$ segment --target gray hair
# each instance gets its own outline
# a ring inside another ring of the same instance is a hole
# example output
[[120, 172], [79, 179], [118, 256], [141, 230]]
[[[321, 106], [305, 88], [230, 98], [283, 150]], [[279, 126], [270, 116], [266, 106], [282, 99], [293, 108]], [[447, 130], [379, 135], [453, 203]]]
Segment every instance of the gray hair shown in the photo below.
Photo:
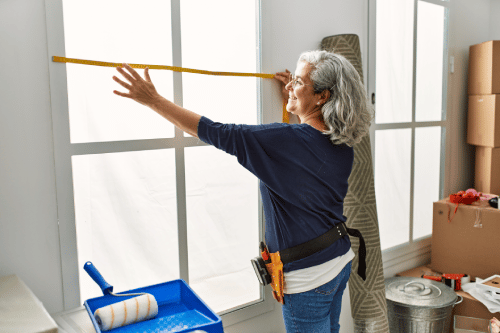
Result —
[[308, 63], [312, 69], [309, 75], [312, 82], [315, 93], [319, 93], [325, 90], [330, 90], [330, 96], [328, 100], [322, 107], [323, 119], [329, 130], [322, 132], [330, 136], [330, 140], [335, 144], [346, 144], [350, 146], [360, 142], [363, 137], [369, 132], [369, 128], [374, 115], [374, 109], [368, 100], [365, 88], [358, 73], [351, 63], [344, 57], [338, 54], [325, 51], [309, 51], [301, 54], [298, 61]]

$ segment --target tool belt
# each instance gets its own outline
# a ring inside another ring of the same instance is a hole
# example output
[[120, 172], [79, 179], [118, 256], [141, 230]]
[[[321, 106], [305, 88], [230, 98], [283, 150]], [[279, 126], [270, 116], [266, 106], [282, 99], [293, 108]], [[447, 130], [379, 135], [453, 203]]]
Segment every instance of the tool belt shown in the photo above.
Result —
[[274, 298], [279, 302], [284, 304], [284, 295], [283, 291], [284, 285], [284, 277], [283, 266], [288, 263], [302, 259], [327, 248], [343, 236], [348, 235], [359, 238], [360, 243], [358, 252], [359, 256], [358, 275], [364, 280], [366, 280], [366, 249], [364, 240], [359, 230], [346, 227], [344, 223], [339, 223], [327, 232], [305, 243], [273, 253], [269, 253], [264, 243], [260, 243], [261, 256], [251, 260], [253, 266], [260, 283], [263, 285], [271, 284]]

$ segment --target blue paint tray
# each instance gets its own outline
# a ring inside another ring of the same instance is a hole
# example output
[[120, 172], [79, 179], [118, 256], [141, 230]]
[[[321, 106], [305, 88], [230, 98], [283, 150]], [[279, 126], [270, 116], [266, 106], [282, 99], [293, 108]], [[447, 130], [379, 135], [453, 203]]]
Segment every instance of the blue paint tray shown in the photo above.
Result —
[[[208, 307], [194, 292], [183, 279], [179, 279], [159, 284], [117, 293], [115, 295], [134, 293], [148, 293], [154, 296], [158, 305], [158, 313], [155, 318], [106, 331], [112, 333], [133, 332], [148, 333], [193, 332], [198, 331], [210, 333], [223, 333], [223, 328], [221, 318]], [[89, 299], [84, 303], [86, 309], [97, 333], [102, 333], [93, 314], [99, 308], [134, 297], [136, 296], [113, 296], [112, 292], [112, 286], [106, 283], [102, 277], [91, 263], [87, 262], [84, 268], [99, 285], [105, 295], [100, 297]], [[97, 281], [94, 277], [97, 271]], [[91, 274], [90, 270], [95, 270]]]

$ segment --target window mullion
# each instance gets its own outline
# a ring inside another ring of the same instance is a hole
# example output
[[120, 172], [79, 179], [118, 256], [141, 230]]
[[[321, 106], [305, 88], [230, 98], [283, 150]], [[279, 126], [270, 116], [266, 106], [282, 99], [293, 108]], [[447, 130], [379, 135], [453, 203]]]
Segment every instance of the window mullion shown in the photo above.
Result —
[[447, 91], [448, 83], [448, 76], [450, 72], [448, 60], [449, 55], [448, 48], [449, 43], [448, 42], [449, 16], [449, 9], [447, 8], [445, 9], [444, 30], [444, 39], [445, 43], [443, 55], [443, 90], [442, 113], [442, 120], [445, 124], [440, 128], [442, 128], [441, 151], [440, 174], [439, 197], [442, 198], [444, 197], [445, 189], [445, 167], [447, 162], [446, 141], [447, 132], [446, 129], [450, 127], [448, 127], [449, 121], [449, 117], [447, 117], [447, 105], [448, 95]]
[[444, 7], [448, 8], [450, 5], [450, 1], [448, 0], [420, 0], [429, 3], [430, 3]]
[[[417, 30], [418, 16], [418, 0], [414, 0], [414, 20], [413, 26], [414, 30], [413, 43], [413, 62], [412, 95], [412, 125], [414, 125], [416, 121], [416, 93], [417, 67], [416, 69], [417, 61], [417, 42], [418, 34]], [[409, 229], [409, 241], [411, 245], [413, 242], [413, 227], [414, 219], [413, 221], [414, 211], [414, 195], [415, 167], [415, 126], [412, 126], [411, 131], [411, 161], [410, 165], [411, 169], [410, 174], [410, 185], [409, 222], [410, 222]]]
[[193, 137], [181, 137], [179, 138], [170, 138], [148, 139], [137, 140], [117, 141], [88, 142], [71, 144], [69, 148], [71, 156], [94, 154], [103, 154], [112, 153], [129, 152], [163, 149], [174, 149], [178, 146], [186, 147], [197, 146], [203, 146], [207, 144]]
[[[175, 128], [175, 151], [176, 183], [177, 211], [178, 233], [179, 259], [179, 268], [180, 278], [189, 283], [188, 245], [187, 234], [187, 220], [185, 166], [185, 160], [183, 140], [177, 140], [185, 137], [181, 129]], [[174, 66], [182, 67], [181, 33], [180, 14], [180, 0], [171, 0], [172, 48], [172, 61]], [[182, 73], [178, 72], [173, 72], [173, 94], [174, 98], [173, 103], [183, 107]]]
[[178, 232], [179, 260], [179, 268], [180, 278], [189, 283], [188, 254], [187, 229], [186, 187], [185, 176], [185, 164], [184, 147], [180, 146], [175, 148], [176, 182], [177, 210]]
[[394, 123], [386, 123], [372, 124], [372, 126], [376, 131], [381, 130], [390, 130], [394, 129], [411, 128], [415, 127], [416, 128], [430, 127], [439, 126], [446, 126], [446, 121], [423, 121], [421, 122], [416, 122]]

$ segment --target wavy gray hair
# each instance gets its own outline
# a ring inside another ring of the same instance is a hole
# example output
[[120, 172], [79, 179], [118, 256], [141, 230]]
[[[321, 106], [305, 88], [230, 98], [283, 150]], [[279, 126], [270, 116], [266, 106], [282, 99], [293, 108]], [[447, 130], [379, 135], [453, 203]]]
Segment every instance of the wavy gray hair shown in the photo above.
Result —
[[308, 51], [301, 54], [298, 61], [307, 63], [313, 68], [309, 74], [315, 93], [319, 93], [325, 90], [330, 90], [330, 96], [328, 100], [322, 107], [323, 119], [329, 130], [322, 132], [330, 136], [330, 140], [335, 144], [340, 144], [344, 143], [350, 146], [360, 142], [364, 135], [368, 133], [371, 122], [374, 116], [374, 109], [368, 100], [365, 88], [358, 73], [351, 63], [343, 56], [330, 52], [316, 50], [318, 51]]

